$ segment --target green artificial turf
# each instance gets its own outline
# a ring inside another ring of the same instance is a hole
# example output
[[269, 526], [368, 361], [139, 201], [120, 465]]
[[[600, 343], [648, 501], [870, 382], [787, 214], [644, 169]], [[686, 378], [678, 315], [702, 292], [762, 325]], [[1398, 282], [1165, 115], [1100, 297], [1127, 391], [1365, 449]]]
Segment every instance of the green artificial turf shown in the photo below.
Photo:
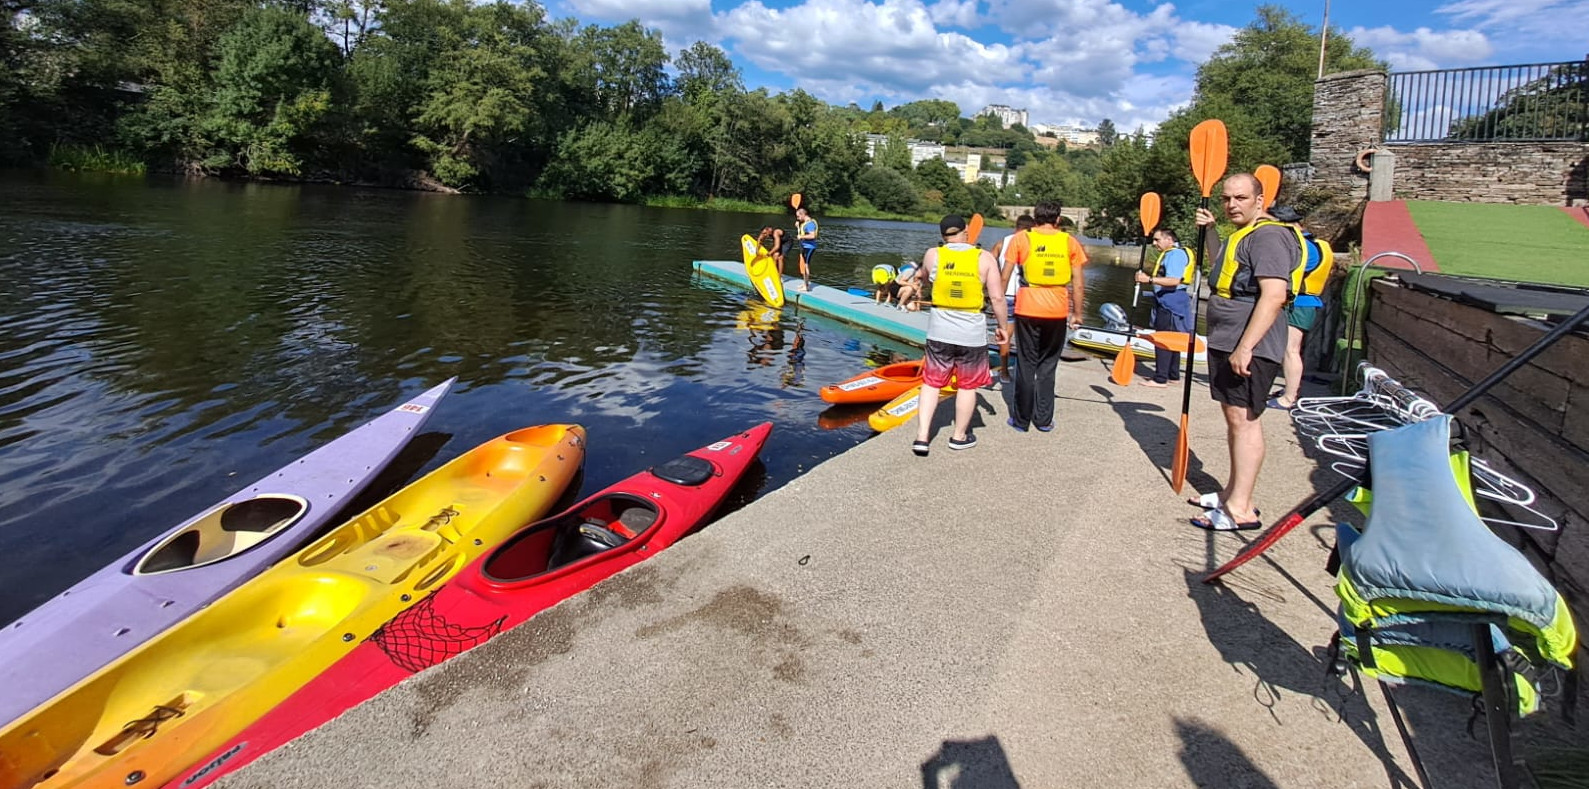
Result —
[[1555, 206], [1409, 201], [1408, 208], [1442, 273], [1520, 281], [1589, 287], [1589, 229]]

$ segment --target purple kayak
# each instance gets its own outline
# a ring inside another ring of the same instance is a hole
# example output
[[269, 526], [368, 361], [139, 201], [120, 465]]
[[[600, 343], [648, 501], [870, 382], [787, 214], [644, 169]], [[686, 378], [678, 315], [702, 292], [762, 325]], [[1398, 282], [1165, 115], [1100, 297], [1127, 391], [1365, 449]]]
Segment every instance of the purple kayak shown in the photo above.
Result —
[[0, 631], [0, 729], [208, 604], [303, 546], [384, 469], [423, 426], [434, 407], [456, 379], [450, 379], [289, 464], [126, 555], [34, 609]]

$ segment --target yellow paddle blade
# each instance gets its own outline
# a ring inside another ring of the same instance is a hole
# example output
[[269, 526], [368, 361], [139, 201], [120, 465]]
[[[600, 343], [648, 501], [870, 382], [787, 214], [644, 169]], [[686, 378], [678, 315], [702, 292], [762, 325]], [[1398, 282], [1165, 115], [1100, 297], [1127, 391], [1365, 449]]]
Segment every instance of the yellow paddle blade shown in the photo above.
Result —
[[1223, 177], [1227, 165], [1228, 149], [1228, 139], [1226, 127], [1221, 120], [1209, 119], [1198, 124], [1190, 134], [1190, 153], [1192, 169], [1201, 189], [1201, 196], [1206, 198], [1211, 195], [1214, 184]]
[[1263, 190], [1264, 200], [1262, 206], [1266, 209], [1274, 205], [1277, 198], [1281, 179], [1280, 169], [1272, 165], [1265, 164], [1257, 167], [1253, 173], [1259, 181]]
[[1162, 208], [1160, 195], [1154, 192], [1146, 192], [1141, 196], [1139, 204], [1139, 215], [1143, 230], [1143, 237], [1149, 236], [1159, 223]]

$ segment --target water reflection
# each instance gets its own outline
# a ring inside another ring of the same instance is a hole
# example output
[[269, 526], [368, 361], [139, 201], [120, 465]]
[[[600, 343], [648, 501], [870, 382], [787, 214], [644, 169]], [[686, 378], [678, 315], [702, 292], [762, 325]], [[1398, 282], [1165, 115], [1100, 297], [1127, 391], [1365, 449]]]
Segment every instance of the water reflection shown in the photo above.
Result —
[[[575, 420], [588, 429], [587, 491], [762, 420], [779, 423], [764, 453], [763, 487], [774, 487], [869, 435], [864, 418], [829, 431], [819, 428], [818, 387], [915, 351], [816, 317], [769, 311], [740, 292], [692, 281], [691, 259], [732, 256], [740, 233], [780, 217], [333, 188], [7, 172], [0, 180], [8, 205], [0, 221], [0, 552], [12, 559], [0, 573], [0, 621], [7, 621], [116, 556], [242, 486], [450, 375], [461, 379], [426, 428], [451, 437], [421, 470], [433, 468], [483, 440], [526, 424]], [[867, 281], [871, 266], [917, 256], [937, 235], [934, 225], [828, 220], [814, 279], [839, 287]], [[1093, 304], [1101, 303], [1100, 284], [1118, 280], [1129, 301], [1127, 272], [1095, 272]]]

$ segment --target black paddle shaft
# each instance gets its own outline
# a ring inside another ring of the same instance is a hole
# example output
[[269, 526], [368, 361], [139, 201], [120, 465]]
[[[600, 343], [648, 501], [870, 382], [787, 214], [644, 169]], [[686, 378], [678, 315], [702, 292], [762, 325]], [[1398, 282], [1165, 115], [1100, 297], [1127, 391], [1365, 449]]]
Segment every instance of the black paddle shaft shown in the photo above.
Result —
[[[1191, 300], [1191, 315], [1192, 329], [1186, 355], [1184, 377], [1182, 412], [1183, 417], [1189, 413], [1191, 396], [1195, 353], [1197, 313], [1201, 283], [1201, 270], [1197, 260], [1207, 260], [1204, 247], [1209, 226], [1199, 226], [1196, 248], [1196, 258], [1188, 261], [1189, 265], [1199, 266], [1195, 269]], [[1199, 209], [1208, 209], [1210, 205], [1210, 197], [1202, 196]], [[1212, 354], [1209, 354], [1210, 359], [1208, 371], [1211, 379], [1213, 375]]]

